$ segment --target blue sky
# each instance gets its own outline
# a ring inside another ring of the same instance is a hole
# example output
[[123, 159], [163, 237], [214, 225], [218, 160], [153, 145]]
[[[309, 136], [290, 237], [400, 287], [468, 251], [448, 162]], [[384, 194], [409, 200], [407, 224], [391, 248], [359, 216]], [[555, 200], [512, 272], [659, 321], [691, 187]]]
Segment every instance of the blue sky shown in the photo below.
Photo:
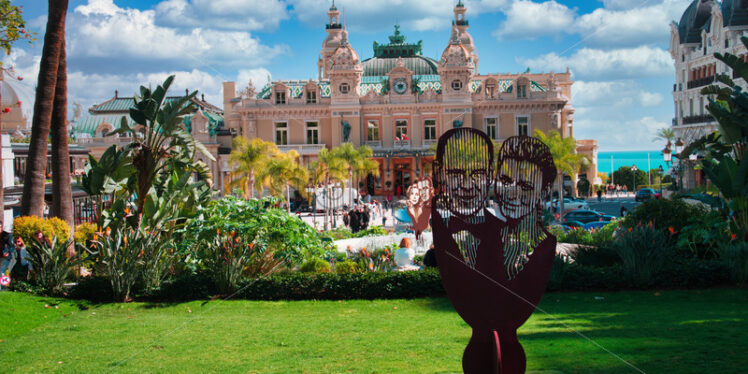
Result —
[[[222, 81], [234, 81], [242, 88], [251, 78], [258, 87], [269, 79], [308, 79], [317, 77], [316, 61], [325, 35], [326, 12], [331, 2], [323, 0], [70, 0], [67, 29], [70, 108], [77, 102], [85, 108], [111, 98], [116, 88], [123, 95], [131, 95], [139, 85], [160, 83], [168, 74], [177, 73], [176, 90], [199, 89], [213, 104], [222, 105]], [[480, 73], [565, 70], [569, 66], [574, 80], [572, 103], [576, 108], [574, 132], [577, 139], [592, 138], [598, 140], [601, 151], [661, 149], [663, 145], [652, 141], [655, 130], [669, 125], [673, 116], [672, 85], [674, 81], [673, 64], [668, 51], [670, 21], [679, 19], [691, 0], [587, 0], [580, 1], [474, 0], [465, 1], [470, 28], [480, 59]], [[454, 0], [336, 0], [336, 6], [343, 12], [351, 43], [362, 59], [372, 57], [372, 41], [386, 42], [397, 22], [410, 42], [424, 41], [424, 54], [436, 58], [440, 56], [449, 38]], [[44, 0], [13, 0], [14, 4], [24, 5], [24, 17], [39, 39], [32, 48], [20, 43], [4, 61], [5, 66], [12, 65], [33, 86], [37, 77], [47, 10]]]

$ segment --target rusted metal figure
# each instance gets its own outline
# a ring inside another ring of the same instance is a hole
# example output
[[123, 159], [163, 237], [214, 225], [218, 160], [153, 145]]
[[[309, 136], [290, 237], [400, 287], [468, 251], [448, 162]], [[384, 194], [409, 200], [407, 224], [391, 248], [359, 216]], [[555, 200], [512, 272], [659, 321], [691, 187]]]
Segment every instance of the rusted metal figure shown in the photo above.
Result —
[[[547, 147], [537, 139], [525, 136], [508, 138], [502, 145], [495, 163], [493, 142], [481, 131], [470, 128], [449, 129], [439, 140], [434, 167], [435, 196], [432, 205], [432, 224], [437, 261], [445, 289], [457, 312], [474, 330], [463, 355], [463, 371], [469, 374], [499, 373], [504, 374], [524, 373], [526, 366], [525, 354], [517, 338], [516, 330], [528, 319], [541, 299], [549, 278], [555, 252], [556, 240], [542, 225], [542, 199], [547, 197], [556, 174], [556, 169]], [[486, 207], [492, 190], [499, 205], [495, 213]]]
[[416, 238], [418, 240], [422, 232], [428, 227], [431, 214], [431, 209], [432, 199], [434, 194], [432, 184], [430, 177], [422, 177], [408, 188], [406, 196], [407, 212], [411, 219]]

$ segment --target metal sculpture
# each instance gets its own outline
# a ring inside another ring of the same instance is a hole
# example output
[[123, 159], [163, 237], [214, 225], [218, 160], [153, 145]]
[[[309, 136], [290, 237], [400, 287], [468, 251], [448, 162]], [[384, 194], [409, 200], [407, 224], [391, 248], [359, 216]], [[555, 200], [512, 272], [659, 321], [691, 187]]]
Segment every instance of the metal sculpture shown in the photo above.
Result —
[[406, 194], [407, 198], [406, 204], [407, 206], [407, 212], [411, 220], [417, 241], [419, 240], [422, 232], [428, 227], [431, 214], [431, 206], [433, 194], [432, 180], [428, 177], [423, 177], [409, 186]]
[[[473, 329], [472, 336], [464, 352], [462, 361], [464, 373], [498, 373], [505, 374], [524, 373], [526, 366], [525, 355], [515, 331], [529, 318], [540, 300], [548, 281], [555, 253], [556, 239], [542, 226], [542, 199], [548, 196], [556, 171], [548, 147], [535, 138], [523, 136], [509, 138], [501, 145], [495, 165], [493, 143], [484, 132], [470, 128], [449, 129], [439, 140], [434, 165], [435, 196], [432, 205], [432, 224], [437, 261], [445, 289], [456, 311]], [[486, 206], [492, 186], [499, 205], [497, 215], [493, 214]]]

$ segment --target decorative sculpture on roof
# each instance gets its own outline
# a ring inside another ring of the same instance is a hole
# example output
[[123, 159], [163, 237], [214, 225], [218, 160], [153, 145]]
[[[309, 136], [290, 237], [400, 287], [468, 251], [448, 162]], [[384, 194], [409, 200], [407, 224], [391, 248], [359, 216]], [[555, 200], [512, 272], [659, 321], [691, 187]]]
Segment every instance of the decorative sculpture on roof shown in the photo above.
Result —
[[453, 120], [453, 128], [460, 128], [462, 127], [464, 123], [464, 119], [460, 118]]
[[[439, 139], [434, 167], [435, 196], [432, 203], [432, 223], [436, 255], [444, 287], [457, 312], [473, 329], [472, 336], [464, 352], [462, 362], [464, 372], [470, 374], [496, 373], [507, 374], [524, 373], [526, 365], [524, 352], [515, 331], [527, 320], [541, 299], [549, 278], [555, 252], [556, 238], [542, 226], [542, 199], [548, 196], [556, 171], [548, 147], [535, 138], [523, 136], [509, 138], [501, 146], [497, 162], [494, 167], [493, 142], [481, 131], [471, 128], [450, 129]], [[497, 215], [486, 207], [489, 190], [492, 183], [499, 205]]]
[[242, 98], [245, 99], [255, 98], [257, 94], [255, 86], [253, 84], [252, 80], [250, 79], [247, 86], [242, 90], [241, 95]]
[[409, 214], [417, 241], [420, 237], [422, 232], [428, 227], [430, 219], [432, 198], [434, 193], [433, 190], [431, 178], [427, 177], [423, 177], [415, 183], [411, 184], [407, 191], [407, 199], [406, 203], [408, 216]]
[[80, 119], [82, 115], [83, 109], [82, 105], [80, 103], [76, 102], [74, 102], [73, 105], [74, 109], [73, 110], [73, 122], [74, 122]]

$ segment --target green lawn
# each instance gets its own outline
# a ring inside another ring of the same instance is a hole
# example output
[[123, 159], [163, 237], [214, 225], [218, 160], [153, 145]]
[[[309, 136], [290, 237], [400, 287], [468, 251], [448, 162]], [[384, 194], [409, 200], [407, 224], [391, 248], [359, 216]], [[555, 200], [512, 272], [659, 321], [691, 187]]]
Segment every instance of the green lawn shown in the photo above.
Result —
[[[447, 299], [321, 302], [308, 301], [292, 302], [211, 301], [161, 305], [144, 303], [89, 305], [4, 291], [0, 296], [0, 362], [4, 372], [191, 372], [288, 373], [459, 373], [462, 351], [470, 335], [470, 328], [454, 313]], [[748, 289], [714, 289], [697, 291], [632, 292], [610, 293], [559, 293], [546, 295], [541, 305], [553, 318], [538, 311], [520, 331], [520, 339], [527, 353], [529, 370], [557, 370], [566, 373], [630, 373], [635, 371], [612, 355], [567, 329], [574, 329], [647, 373], [741, 373], [748, 367]]]

